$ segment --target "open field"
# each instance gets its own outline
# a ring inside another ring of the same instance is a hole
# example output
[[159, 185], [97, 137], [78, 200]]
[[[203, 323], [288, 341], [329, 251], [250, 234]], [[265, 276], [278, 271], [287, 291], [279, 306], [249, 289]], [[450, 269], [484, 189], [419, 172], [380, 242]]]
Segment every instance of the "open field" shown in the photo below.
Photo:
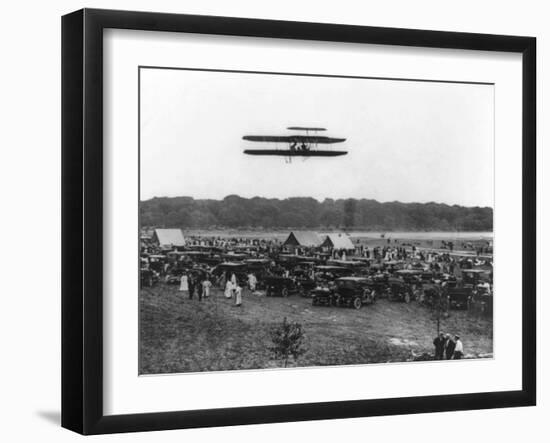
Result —
[[[305, 334], [304, 344], [306, 351], [297, 362], [290, 361], [288, 366], [317, 366], [411, 361], [417, 355], [433, 352], [432, 341], [436, 333], [436, 325], [429, 310], [414, 302], [410, 304], [380, 300], [375, 304], [358, 310], [346, 308], [312, 306], [310, 299], [293, 296], [286, 298], [270, 298], [254, 295], [246, 290], [243, 295], [243, 306], [235, 307], [233, 301], [225, 299], [220, 290], [214, 290], [210, 298], [201, 302], [184, 298], [177, 286], [159, 284], [154, 287], [142, 289], [140, 293], [140, 350], [139, 373], [144, 374], [267, 368], [282, 367], [282, 361], [274, 360], [268, 349], [270, 344], [269, 329], [284, 318], [302, 323]], [[442, 331], [460, 335], [464, 345], [465, 356], [471, 358], [491, 356], [493, 348], [492, 319], [478, 316], [466, 311], [450, 311], [450, 317], [442, 321]]]

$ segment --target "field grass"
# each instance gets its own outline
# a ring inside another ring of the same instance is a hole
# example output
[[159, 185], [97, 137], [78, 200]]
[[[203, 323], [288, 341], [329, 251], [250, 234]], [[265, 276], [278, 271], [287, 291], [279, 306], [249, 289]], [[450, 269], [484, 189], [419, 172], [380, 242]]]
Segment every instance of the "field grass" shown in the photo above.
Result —
[[[235, 306], [233, 300], [225, 299], [221, 291], [215, 289], [210, 298], [201, 301], [184, 298], [178, 287], [160, 284], [152, 288], [142, 289], [140, 293], [140, 353], [139, 370], [141, 374], [210, 371], [283, 367], [282, 361], [274, 359], [268, 349], [271, 344], [269, 330], [285, 318], [302, 323], [305, 334], [305, 352], [297, 362], [290, 360], [289, 366], [317, 366], [411, 361], [416, 355], [433, 352], [432, 341], [436, 333], [436, 324], [429, 310], [415, 303], [408, 304], [380, 300], [374, 305], [357, 310], [346, 308], [312, 306], [310, 299], [293, 296], [286, 298], [269, 298], [244, 291], [242, 307]], [[451, 311], [451, 316], [442, 322], [442, 331], [461, 335], [466, 356], [470, 358], [491, 356], [493, 346], [492, 333], [492, 319], [474, 315], [465, 311]]]

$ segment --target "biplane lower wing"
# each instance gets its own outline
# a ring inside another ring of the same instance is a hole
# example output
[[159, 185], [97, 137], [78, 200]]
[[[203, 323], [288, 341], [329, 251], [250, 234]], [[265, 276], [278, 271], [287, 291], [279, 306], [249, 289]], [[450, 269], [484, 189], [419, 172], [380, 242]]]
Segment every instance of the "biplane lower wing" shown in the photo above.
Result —
[[308, 150], [303, 151], [297, 150], [279, 150], [275, 149], [271, 150], [257, 149], [248, 149], [243, 152], [248, 155], [267, 156], [273, 156], [296, 157], [332, 157], [339, 156], [347, 154], [347, 151]]
[[289, 143], [294, 143], [323, 144], [327, 144], [340, 143], [345, 141], [345, 138], [338, 138], [322, 136], [299, 135], [285, 136], [275, 136], [253, 135], [246, 135], [241, 138], [248, 141], [259, 142]]

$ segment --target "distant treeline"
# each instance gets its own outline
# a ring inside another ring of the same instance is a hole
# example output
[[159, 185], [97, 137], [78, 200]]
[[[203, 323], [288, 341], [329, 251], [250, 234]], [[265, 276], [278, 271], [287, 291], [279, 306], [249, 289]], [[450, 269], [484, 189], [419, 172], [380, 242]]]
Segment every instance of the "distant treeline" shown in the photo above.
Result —
[[492, 231], [493, 223], [493, 209], [488, 207], [467, 207], [435, 203], [409, 203], [391, 202], [381, 203], [375, 200], [363, 199], [325, 199], [322, 203], [313, 198], [301, 197], [282, 199], [271, 199], [256, 197], [248, 199], [231, 194], [222, 200], [196, 199], [191, 197], [155, 198], [140, 202], [141, 226], [149, 226], [211, 229], [218, 228], [269, 229], [284, 229], [288, 228], [303, 229], [359, 229], [379, 231], [429, 231]]

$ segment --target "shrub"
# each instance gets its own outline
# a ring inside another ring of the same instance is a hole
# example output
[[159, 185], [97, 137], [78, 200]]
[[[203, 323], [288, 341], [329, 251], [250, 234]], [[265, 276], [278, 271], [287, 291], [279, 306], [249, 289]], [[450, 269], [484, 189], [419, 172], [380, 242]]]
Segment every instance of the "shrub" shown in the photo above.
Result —
[[291, 323], [288, 322], [285, 316], [283, 322], [271, 329], [270, 334], [273, 345], [269, 349], [277, 359], [282, 359], [284, 363], [284, 367], [287, 367], [288, 361], [291, 356], [296, 361], [300, 355], [304, 353], [303, 344], [304, 334], [303, 329], [301, 324], [297, 322]]

